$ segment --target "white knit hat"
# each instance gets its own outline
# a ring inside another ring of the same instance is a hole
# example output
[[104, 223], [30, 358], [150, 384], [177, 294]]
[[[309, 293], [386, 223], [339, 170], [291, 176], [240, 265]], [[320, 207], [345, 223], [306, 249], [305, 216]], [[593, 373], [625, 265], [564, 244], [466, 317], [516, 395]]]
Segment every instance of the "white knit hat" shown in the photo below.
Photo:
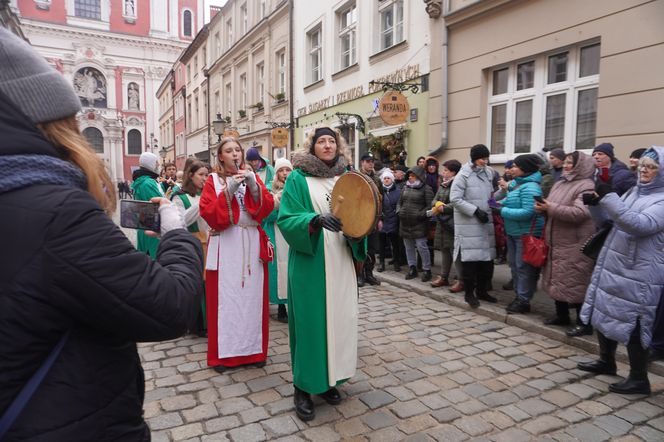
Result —
[[395, 179], [394, 175], [390, 169], [389, 168], [385, 168], [385, 170], [381, 173], [380, 178], [381, 180], [386, 177], [386, 176], [390, 178], [394, 181]]
[[275, 172], [284, 167], [285, 167], [289, 168], [292, 172], [293, 168], [293, 167], [291, 163], [288, 159], [284, 158], [280, 158], [276, 160], [274, 168]]
[[158, 157], [154, 153], [148, 152], [143, 152], [139, 158], [139, 167], [143, 168], [156, 174], [159, 174], [159, 164]]

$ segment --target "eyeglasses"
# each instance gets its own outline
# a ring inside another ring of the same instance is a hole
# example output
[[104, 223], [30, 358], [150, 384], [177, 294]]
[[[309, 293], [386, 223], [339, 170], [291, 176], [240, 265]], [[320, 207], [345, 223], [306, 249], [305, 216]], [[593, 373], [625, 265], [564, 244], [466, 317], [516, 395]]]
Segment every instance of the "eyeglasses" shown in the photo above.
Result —
[[645, 168], [651, 171], [654, 171], [658, 169], [659, 167], [659, 166], [652, 164], [643, 164], [639, 166], [640, 170], [641, 168]]

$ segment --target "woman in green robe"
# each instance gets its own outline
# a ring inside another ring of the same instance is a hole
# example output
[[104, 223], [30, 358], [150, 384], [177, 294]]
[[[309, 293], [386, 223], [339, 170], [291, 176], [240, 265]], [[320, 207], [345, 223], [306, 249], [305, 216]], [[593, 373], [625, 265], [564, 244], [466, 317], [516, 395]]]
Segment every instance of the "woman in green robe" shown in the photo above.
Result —
[[[161, 186], [156, 182], [159, 175], [159, 161], [157, 156], [150, 152], [143, 152], [139, 159], [139, 169], [135, 170], [132, 176], [133, 182], [131, 186], [135, 200], [148, 201], [155, 197], [163, 197], [165, 196]], [[137, 250], [147, 253], [155, 261], [160, 239], [158, 238], [147, 236], [143, 230], [137, 230]]]
[[303, 150], [293, 156], [294, 170], [286, 181], [277, 224], [290, 247], [288, 267], [288, 299], [290, 347], [295, 394], [294, 399], [297, 416], [303, 420], [312, 420], [315, 415], [311, 394], [317, 394], [330, 404], [341, 403], [340, 392], [335, 388], [355, 374], [357, 358], [358, 291], [353, 260], [364, 261], [366, 257], [366, 241], [352, 242], [341, 233], [341, 221], [330, 212], [330, 195], [338, 177], [348, 170], [345, 143], [340, 133], [328, 127], [320, 127], [310, 133]]

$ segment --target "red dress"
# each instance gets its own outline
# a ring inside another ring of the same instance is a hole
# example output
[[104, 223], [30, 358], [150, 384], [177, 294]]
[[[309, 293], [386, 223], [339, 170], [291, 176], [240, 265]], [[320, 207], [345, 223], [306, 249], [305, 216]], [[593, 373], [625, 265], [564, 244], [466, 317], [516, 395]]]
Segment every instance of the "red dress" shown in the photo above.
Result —
[[256, 201], [244, 184], [234, 195], [230, 195], [225, 185], [220, 185], [216, 174], [211, 174], [205, 184], [200, 201], [200, 215], [216, 233], [210, 236], [206, 266], [206, 294], [208, 329], [208, 366], [222, 365], [230, 367], [266, 361], [269, 329], [268, 325], [269, 291], [267, 264], [271, 259], [267, 236], [260, 226], [261, 221], [270, 214], [274, 207], [273, 197], [257, 175], [256, 179], [259, 189], [259, 197]]

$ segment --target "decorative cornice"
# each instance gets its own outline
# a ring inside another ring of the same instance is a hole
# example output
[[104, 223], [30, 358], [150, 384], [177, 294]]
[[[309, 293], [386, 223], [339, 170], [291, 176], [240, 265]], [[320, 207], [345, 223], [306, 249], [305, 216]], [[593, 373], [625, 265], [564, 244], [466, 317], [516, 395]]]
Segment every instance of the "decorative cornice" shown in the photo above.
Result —
[[102, 31], [48, 23], [23, 18], [22, 23], [24, 28], [28, 34], [35, 33], [39, 33], [43, 35], [60, 36], [72, 40], [91, 40], [102, 41], [105, 45], [113, 44], [140, 48], [145, 49], [147, 48], [152, 49], [159, 48], [179, 53], [188, 46], [188, 42], [181, 42], [176, 40], [160, 39], [144, 36], [134, 36], [126, 34], [119, 34]]
[[444, 14], [445, 23], [447, 27], [452, 28], [465, 22], [493, 12], [498, 9], [524, 0], [477, 0], [475, 2], [463, 7], [448, 12]]

